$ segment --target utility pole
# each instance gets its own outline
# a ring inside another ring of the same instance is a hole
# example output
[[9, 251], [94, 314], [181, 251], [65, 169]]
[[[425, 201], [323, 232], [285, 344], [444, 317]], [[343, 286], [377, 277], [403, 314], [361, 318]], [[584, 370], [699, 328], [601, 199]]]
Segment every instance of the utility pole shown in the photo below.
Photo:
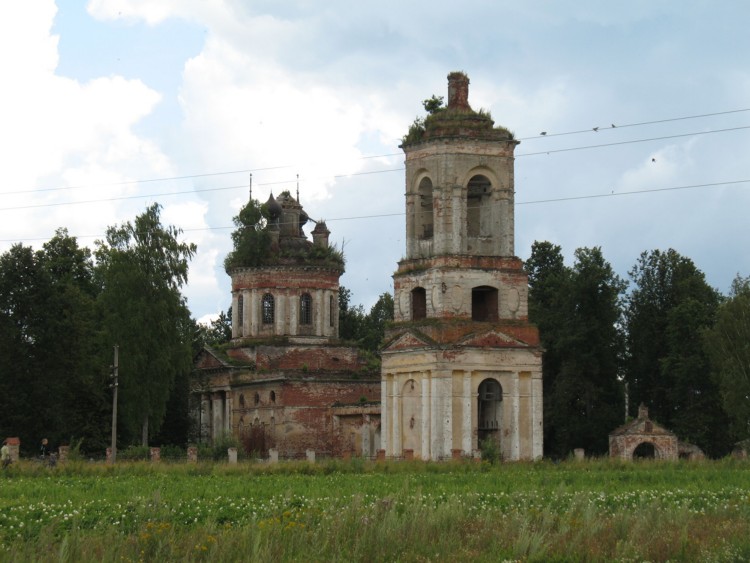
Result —
[[113, 364], [111, 367], [111, 375], [112, 381], [111, 386], [113, 389], [113, 405], [112, 424], [111, 447], [111, 463], [114, 464], [116, 460], [116, 445], [117, 423], [118, 382], [118, 345], [114, 345], [114, 359]]

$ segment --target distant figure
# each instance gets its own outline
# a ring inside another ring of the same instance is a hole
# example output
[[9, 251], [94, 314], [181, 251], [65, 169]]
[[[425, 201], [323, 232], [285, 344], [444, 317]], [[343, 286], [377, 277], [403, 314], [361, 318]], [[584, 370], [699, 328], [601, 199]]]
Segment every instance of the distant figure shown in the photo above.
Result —
[[49, 456], [48, 440], [47, 438], [43, 438], [41, 442], [40, 451], [40, 458], [45, 459]]
[[2, 468], [5, 469], [11, 462], [10, 450], [7, 444], [7, 439], [3, 441], [2, 449], [0, 447], [0, 459], [2, 462]]

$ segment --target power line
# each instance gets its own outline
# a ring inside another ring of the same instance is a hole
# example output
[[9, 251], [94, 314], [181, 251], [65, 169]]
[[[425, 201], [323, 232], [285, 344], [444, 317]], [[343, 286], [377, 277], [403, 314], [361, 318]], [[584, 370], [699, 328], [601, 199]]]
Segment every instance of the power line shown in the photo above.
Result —
[[688, 133], [672, 135], [666, 136], [632, 140], [576, 147], [572, 147], [559, 149], [551, 149], [547, 151], [542, 151], [530, 153], [523, 153], [515, 155], [516, 157], [531, 156], [555, 153], [589, 149], [629, 144], [686, 137], [708, 134], [750, 129], [750, 126], [741, 126], [739, 127]]
[[[0, 195], [12, 195], [102, 187], [112, 187], [146, 183], [187, 180], [200, 178], [278, 170], [290, 168], [300, 168], [293, 165], [279, 165], [274, 166], [236, 170], [193, 174], [169, 177], [149, 178], [99, 184], [94, 184], [40, 188], [32, 190], [19, 190], [7, 192], [0, 192]], [[597, 127], [596, 130], [601, 132], [618, 129], [708, 117], [731, 114], [750, 111], [750, 107], [732, 110], [633, 123], [619, 125], [608, 127]], [[641, 142], [717, 132], [722, 132], [743, 129], [748, 127], [735, 128], [670, 136], [627, 141], [619, 143], [609, 143], [570, 148], [519, 154], [514, 156], [528, 156], [558, 152], [562, 152]], [[525, 137], [517, 140], [538, 140], [552, 137], [594, 132], [594, 127], [589, 129]], [[357, 159], [364, 160], [397, 156], [402, 156], [401, 152], [372, 155], [364, 155]], [[329, 176], [335, 178], [367, 174], [375, 174], [381, 171], [372, 171], [367, 173], [344, 174]], [[291, 180], [257, 185], [268, 185], [288, 183], [295, 181]]]
[[595, 132], [593, 131], [601, 132], [632, 127], [664, 123], [685, 120], [723, 115], [736, 113], [750, 111], [750, 108], [741, 108], [743, 109], [730, 110], [726, 111], [664, 119], [626, 124], [613, 124], [606, 126], [582, 130], [557, 133], [550, 133], [546, 132], [535, 136], [526, 137], [518, 139], [519, 141], [526, 140], [534, 140], [553, 137]]
[[[598, 194], [593, 194], [517, 202], [513, 205], [530, 205], [571, 201], [646, 194], [691, 189], [707, 188], [721, 186], [731, 186], [750, 183], [750, 179], [696, 184], [639, 190], [624, 191]], [[372, 219], [405, 216], [405, 212], [387, 213], [334, 218], [325, 219], [328, 222]], [[205, 227], [180, 229], [183, 233], [233, 229], [235, 226], [221, 226], [217, 227]], [[97, 238], [104, 235], [75, 235], [76, 239]], [[47, 241], [50, 237], [23, 239], [27, 241]], [[15, 242], [18, 239], [2, 239], [0, 243]]]

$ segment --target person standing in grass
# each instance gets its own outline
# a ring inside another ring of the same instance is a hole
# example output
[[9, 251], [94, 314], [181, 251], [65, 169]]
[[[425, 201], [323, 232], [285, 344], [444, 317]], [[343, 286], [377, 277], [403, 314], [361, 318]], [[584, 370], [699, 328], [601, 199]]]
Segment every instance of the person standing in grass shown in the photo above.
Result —
[[7, 443], [7, 438], [3, 442], [2, 448], [0, 448], [0, 459], [2, 463], [2, 468], [5, 469], [11, 462], [10, 449]]
[[40, 451], [40, 456], [42, 460], [46, 460], [47, 457], [49, 453], [48, 440], [47, 438], [43, 438], [41, 442]]

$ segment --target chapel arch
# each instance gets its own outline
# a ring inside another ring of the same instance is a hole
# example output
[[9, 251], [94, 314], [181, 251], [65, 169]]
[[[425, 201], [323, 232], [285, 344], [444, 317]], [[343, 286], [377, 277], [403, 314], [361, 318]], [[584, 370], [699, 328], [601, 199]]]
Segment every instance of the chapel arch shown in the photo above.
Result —
[[491, 214], [491, 204], [492, 184], [489, 178], [482, 174], [476, 174], [470, 178], [467, 184], [466, 217], [466, 231], [468, 237], [489, 237], [492, 235]]
[[644, 441], [637, 446], [633, 451], [632, 455], [633, 459], [655, 459], [658, 457], [657, 450], [655, 446], [652, 442]]

